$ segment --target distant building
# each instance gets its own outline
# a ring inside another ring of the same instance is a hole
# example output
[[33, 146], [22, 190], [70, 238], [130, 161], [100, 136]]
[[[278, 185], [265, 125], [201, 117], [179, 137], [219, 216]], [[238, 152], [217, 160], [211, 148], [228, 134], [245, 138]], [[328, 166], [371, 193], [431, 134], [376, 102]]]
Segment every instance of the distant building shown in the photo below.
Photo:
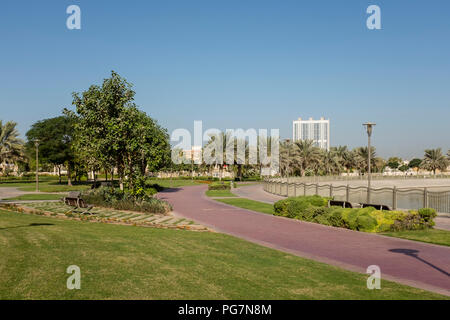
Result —
[[329, 128], [330, 124], [330, 120], [325, 120], [322, 116], [319, 120], [314, 120], [310, 117], [309, 120], [302, 120], [301, 118], [293, 121], [293, 141], [312, 140], [315, 146], [328, 150], [330, 149], [330, 132]]
[[183, 150], [183, 156], [191, 162], [192, 161], [197, 164], [202, 162], [202, 147], [200, 146], [192, 146], [192, 148], [187, 150]]

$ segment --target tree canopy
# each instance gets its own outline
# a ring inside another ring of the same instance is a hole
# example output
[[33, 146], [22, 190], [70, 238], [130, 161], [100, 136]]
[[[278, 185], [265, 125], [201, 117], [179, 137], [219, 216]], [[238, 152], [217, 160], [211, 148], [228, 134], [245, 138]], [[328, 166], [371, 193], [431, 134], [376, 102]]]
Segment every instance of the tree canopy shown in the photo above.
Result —
[[93, 85], [85, 92], [73, 94], [73, 104], [76, 108], [75, 112], [65, 109], [65, 113], [74, 120], [74, 150], [85, 161], [87, 166], [94, 170], [101, 168], [117, 168], [121, 186], [123, 190], [123, 182], [126, 176], [129, 189], [134, 189], [137, 176], [144, 174], [146, 169], [157, 170], [166, 165], [170, 158], [170, 152], [169, 137], [166, 130], [161, 127], [150, 117], [138, 109], [134, 102], [135, 93], [132, 89], [132, 85], [112, 70], [111, 77], [104, 80], [101, 86]]
[[45, 119], [34, 123], [30, 129], [26, 134], [28, 142], [27, 145], [27, 149], [30, 154], [33, 154], [35, 149], [34, 140], [39, 140], [39, 157], [42, 162], [47, 162], [58, 167], [60, 180], [61, 182], [61, 166], [65, 164], [66, 168], [71, 166], [74, 160], [74, 156], [71, 148], [73, 137], [73, 123], [72, 119], [66, 116], [61, 116], [53, 118]]

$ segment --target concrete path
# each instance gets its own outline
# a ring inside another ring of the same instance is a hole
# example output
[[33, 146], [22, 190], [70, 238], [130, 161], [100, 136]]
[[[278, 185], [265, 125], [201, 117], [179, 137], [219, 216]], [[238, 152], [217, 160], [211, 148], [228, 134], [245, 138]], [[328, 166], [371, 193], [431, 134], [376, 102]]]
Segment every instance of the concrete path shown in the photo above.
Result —
[[[287, 198], [285, 197], [271, 194], [263, 190], [263, 184], [257, 184], [259, 185], [244, 186], [236, 188], [231, 191], [238, 196], [243, 197], [254, 200], [269, 203], [273, 203], [279, 200]], [[450, 231], [450, 214], [441, 214], [435, 218], [435, 224], [436, 222], [435, 228]]]
[[0, 187], [0, 200], [19, 196], [26, 194], [34, 193], [36, 192], [32, 192], [22, 191], [17, 188], [13, 187]]
[[218, 231], [232, 235], [263, 245], [304, 257], [339, 266], [354, 271], [365, 273], [368, 266], [377, 264], [381, 269], [382, 279], [389, 279], [413, 286], [441, 293], [450, 296], [450, 247], [440, 246], [394, 238], [337, 228], [259, 213], [230, 206], [210, 199], [205, 196], [206, 186], [193, 186], [167, 190], [158, 194], [159, 198], [169, 201], [177, 214], [210, 227]]

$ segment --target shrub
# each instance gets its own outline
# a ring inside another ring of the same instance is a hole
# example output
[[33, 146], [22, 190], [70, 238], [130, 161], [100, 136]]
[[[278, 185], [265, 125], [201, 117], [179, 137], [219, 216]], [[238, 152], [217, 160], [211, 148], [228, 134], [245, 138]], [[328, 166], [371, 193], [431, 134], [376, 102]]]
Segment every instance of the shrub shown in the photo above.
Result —
[[418, 213], [422, 219], [423, 219], [427, 222], [433, 221], [433, 220], [437, 215], [436, 210], [431, 208], [423, 208], [418, 210]]
[[390, 229], [392, 231], [414, 230], [426, 229], [427, 225], [423, 219], [416, 213], [410, 213], [400, 220], [395, 220]]
[[225, 182], [214, 182], [208, 185], [208, 189], [211, 190], [230, 190], [231, 188], [231, 182], [227, 182], [229, 181]]
[[166, 202], [148, 195], [136, 196], [128, 192], [122, 191], [118, 189], [109, 187], [100, 187], [100, 188], [87, 191], [83, 193], [82, 197], [87, 203], [104, 207], [109, 207], [120, 210], [128, 210], [152, 213], [160, 213], [164, 214], [168, 212], [172, 209], [169, 203]]
[[[323, 207], [327, 206], [328, 198], [323, 198], [319, 196], [315, 195], [314, 196], [294, 197], [289, 198], [279, 201], [274, 204], [274, 210], [277, 215], [285, 216], [292, 215], [292, 211], [296, 210], [301, 212], [310, 206]], [[291, 214], [288, 213], [291, 212]]]
[[341, 208], [332, 208], [328, 218], [332, 226], [348, 228], [348, 225], [346, 221], [344, 220], [343, 215], [345, 209]]
[[358, 215], [357, 219], [356, 220], [356, 230], [360, 231], [371, 232], [375, 232], [377, 225], [377, 220], [373, 217], [366, 213], [364, 214]]
[[417, 211], [385, 211], [377, 210], [373, 207], [361, 208], [349, 208], [333, 207], [329, 208], [326, 206], [328, 199], [317, 196], [309, 196], [307, 197], [295, 197], [289, 198], [276, 202], [274, 206], [275, 215], [281, 216], [338, 227], [349, 228], [347, 229], [369, 232], [381, 232], [394, 231], [423, 229], [432, 227], [434, 224], [433, 220], [436, 215], [435, 209], [424, 208]]

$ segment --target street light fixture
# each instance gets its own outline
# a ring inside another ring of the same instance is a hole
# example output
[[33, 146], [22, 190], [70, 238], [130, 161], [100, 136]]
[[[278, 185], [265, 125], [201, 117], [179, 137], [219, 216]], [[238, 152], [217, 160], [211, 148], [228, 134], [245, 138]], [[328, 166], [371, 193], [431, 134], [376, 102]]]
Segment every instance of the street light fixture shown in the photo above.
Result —
[[34, 142], [36, 149], [36, 192], [39, 192], [39, 179], [38, 175], [39, 169], [39, 145], [40, 141], [39, 139], [35, 139]]
[[291, 144], [290, 146], [291, 141], [290, 139], [286, 139], [287, 144], [288, 148], [287, 166], [287, 177], [288, 189], [289, 187], [289, 181], [290, 165], [290, 152]]
[[367, 203], [370, 204], [371, 198], [371, 194], [370, 196], [371, 190], [371, 137], [373, 129], [373, 128], [376, 124], [375, 123], [367, 122], [362, 125], [366, 127], [368, 138], [368, 182], [367, 199]]

